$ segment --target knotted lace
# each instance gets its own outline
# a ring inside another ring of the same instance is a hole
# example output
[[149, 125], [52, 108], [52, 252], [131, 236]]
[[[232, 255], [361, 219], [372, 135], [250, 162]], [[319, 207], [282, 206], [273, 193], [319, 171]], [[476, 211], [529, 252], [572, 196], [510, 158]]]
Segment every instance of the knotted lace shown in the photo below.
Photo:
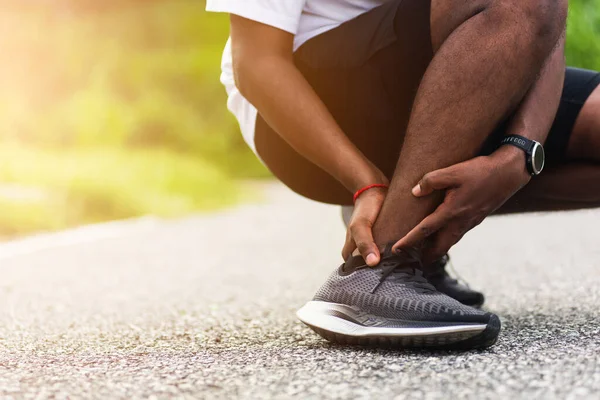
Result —
[[[383, 256], [379, 265], [383, 271], [379, 283], [371, 290], [372, 295], [387, 279], [391, 278], [406, 285], [411, 287], [421, 293], [427, 293], [436, 291], [435, 287], [431, 285], [423, 275], [423, 266], [420, 254], [414, 249], [402, 249], [401, 254], [388, 254]], [[418, 268], [413, 267], [417, 264]]]

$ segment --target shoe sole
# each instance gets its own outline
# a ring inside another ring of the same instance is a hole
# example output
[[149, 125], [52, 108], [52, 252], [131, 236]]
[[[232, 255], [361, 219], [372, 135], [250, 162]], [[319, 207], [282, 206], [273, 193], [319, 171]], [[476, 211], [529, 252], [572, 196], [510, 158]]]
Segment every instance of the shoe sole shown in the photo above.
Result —
[[346, 345], [356, 345], [395, 348], [429, 348], [460, 349], [464, 350], [486, 348], [494, 345], [498, 337], [501, 326], [499, 317], [492, 315], [488, 324], [455, 324], [421, 327], [398, 327], [366, 326], [355, 320], [356, 312], [351, 307], [340, 304], [317, 301], [310, 301], [298, 311], [297, 315], [300, 320], [325, 339], [331, 342]]

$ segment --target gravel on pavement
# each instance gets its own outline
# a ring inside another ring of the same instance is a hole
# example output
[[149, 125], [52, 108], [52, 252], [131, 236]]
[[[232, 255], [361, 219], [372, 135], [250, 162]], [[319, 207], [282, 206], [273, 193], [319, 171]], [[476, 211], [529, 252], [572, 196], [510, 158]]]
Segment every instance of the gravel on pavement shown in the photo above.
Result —
[[600, 399], [600, 210], [490, 218], [468, 235], [451, 253], [455, 268], [464, 279], [487, 294], [487, 309], [500, 315], [504, 327], [498, 344], [489, 350], [466, 352], [426, 352], [352, 348], [330, 345], [300, 323], [294, 314], [339, 264], [344, 235], [339, 208], [306, 201], [278, 185], [266, 185], [266, 202], [174, 221], [150, 220], [120, 223], [99, 233], [93, 227], [0, 245], [0, 398], [88, 398], [227, 399], [346, 398]]

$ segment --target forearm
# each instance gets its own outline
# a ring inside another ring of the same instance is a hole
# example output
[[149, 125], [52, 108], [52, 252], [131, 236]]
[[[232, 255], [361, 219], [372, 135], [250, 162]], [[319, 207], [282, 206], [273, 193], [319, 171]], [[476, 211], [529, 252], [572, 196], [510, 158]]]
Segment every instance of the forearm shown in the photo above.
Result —
[[525, 98], [519, 109], [513, 118], [508, 129], [508, 134], [519, 134], [533, 140], [544, 143], [550, 130], [560, 103], [560, 99], [564, 83], [565, 70], [566, 70], [564, 53], [565, 41], [564, 33], [542, 70], [538, 79]]
[[[564, 53], [565, 39], [564, 34], [543, 68], [538, 79], [526, 96], [516, 113], [510, 121], [507, 131], [507, 135], [515, 134], [523, 136], [541, 143], [545, 142], [551, 128], [559, 106], [563, 87], [566, 67]], [[498, 152], [520, 159], [524, 159], [524, 153], [518, 149], [511, 146], [503, 146]]]
[[292, 62], [279, 57], [264, 57], [255, 61], [242, 72], [243, 78], [239, 79], [243, 94], [259, 111], [261, 115], [270, 126], [300, 154], [330, 174], [352, 192], [368, 184], [385, 182], [385, 177], [359, 150], [342, 131], [323, 103], [303, 76], [296, 68]]

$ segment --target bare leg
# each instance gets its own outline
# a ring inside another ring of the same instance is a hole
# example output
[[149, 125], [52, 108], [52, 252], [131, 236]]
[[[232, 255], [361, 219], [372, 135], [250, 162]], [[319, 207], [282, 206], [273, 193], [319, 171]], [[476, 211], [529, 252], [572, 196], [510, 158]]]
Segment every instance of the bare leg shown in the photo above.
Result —
[[547, 211], [568, 210], [600, 207], [600, 85], [587, 100], [578, 117], [572, 133], [567, 153], [567, 164], [546, 171], [541, 175], [532, 180], [528, 185], [501, 208], [497, 214], [539, 211]]
[[465, 1], [433, 0], [431, 16], [432, 24], [432, 40], [436, 53], [424, 76], [416, 98], [401, 153], [386, 201], [374, 229], [376, 243], [381, 246], [401, 238], [436, 208], [441, 199], [438, 195], [418, 200], [411, 195], [411, 189], [425, 173], [449, 166], [474, 157], [486, 139], [485, 132], [490, 133], [501, 120], [517, 107], [532, 84], [562, 33], [566, 15], [566, 6], [555, 1], [512, 0], [508, 1]]

